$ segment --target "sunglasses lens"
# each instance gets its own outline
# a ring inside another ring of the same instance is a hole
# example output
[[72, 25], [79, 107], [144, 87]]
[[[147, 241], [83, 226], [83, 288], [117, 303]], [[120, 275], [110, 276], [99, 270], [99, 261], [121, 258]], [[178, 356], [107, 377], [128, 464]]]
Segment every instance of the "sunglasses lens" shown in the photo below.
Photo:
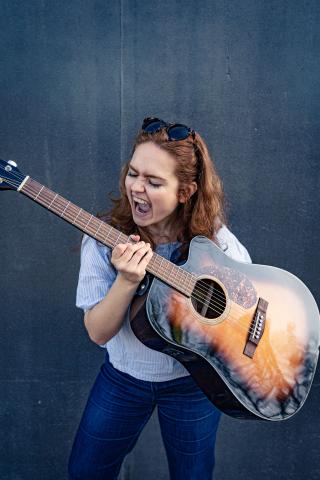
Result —
[[145, 132], [153, 133], [154, 132], [166, 126], [165, 122], [161, 121], [163, 120], [156, 119], [154, 120], [150, 120], [143, 123], [142, 128]]
[[183, 125], [177, 125], [174, 125], [168, 129], [168, 135], [171, 140], [181, 140], [186, 139], [189, 135], [189, 129], [187, 126]]
[[168, 135], [169, 139], [178, 141], [186, 139], [190, 134], [190, 133], [194, 134], [195, 133], [189, 129], [186, 125], [182, 124], [169, 124], [162, 120], [158, 118], [154, 117], [149, 117], [144, 119], [142, 126], [142, 130], [149, 133], [153, 133], [162, 129], [162, 128], [166, 128]]

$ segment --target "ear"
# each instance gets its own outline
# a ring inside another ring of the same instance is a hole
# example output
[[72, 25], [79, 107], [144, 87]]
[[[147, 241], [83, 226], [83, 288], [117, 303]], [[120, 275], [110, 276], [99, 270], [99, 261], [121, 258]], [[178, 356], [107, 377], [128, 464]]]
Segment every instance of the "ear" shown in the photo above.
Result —
[[179, 191], [178, 198], [180, 203], [186, 203], [196, 191], [197, 189], [197, 184], [196, 182], [192, 182]]

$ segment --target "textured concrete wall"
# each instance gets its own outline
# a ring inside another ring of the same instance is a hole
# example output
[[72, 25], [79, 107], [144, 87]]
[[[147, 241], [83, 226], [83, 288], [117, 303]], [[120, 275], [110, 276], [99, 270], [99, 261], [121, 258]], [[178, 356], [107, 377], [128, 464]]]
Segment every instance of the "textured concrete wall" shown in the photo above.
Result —
[[[151, 0], [92, 1], [2, 0], [0, 6], [0, 158], [16, 158], [22, 172], [31, 176], [90, 212], [102, 211], [107, 204], [106, 192], [116, 190], [120, 165], [128, 158], [133, 138], [144, 116], [156, 115], [168, 120], [184, 122], [200, 132], [207, 142], [223, 179], [230, 206], [229, 215], [231, 228], [248, 248], [255, 262], [275, 265], [290, 271], [302, 279], [319, 299], [319, 133], [319, 35], [320, 9], [318, 0], [283, 1]], [[80, 255], [71, 249], [81, 241], [78, 231], [16, 192], [0, 192], [0, 282], [1, 294], [0, 351], [0, 478], [4, 480], [65, 479], [68, 453], [90, 386], [103, 359], [103, 351], [89, 341], [84, 330], [81, 313], [74, 305]], [[316, 376], [312, 391], [303, 409], [290, 421], [279, 423], [246, 423], [223, 417], [218, 439], [216, 477], [220, 480], [319, 479], [319, 375]], [[154, 478], [168, 480], [167, 465], [155, 415], [122, 468], [122, 479], [136, 480]]]

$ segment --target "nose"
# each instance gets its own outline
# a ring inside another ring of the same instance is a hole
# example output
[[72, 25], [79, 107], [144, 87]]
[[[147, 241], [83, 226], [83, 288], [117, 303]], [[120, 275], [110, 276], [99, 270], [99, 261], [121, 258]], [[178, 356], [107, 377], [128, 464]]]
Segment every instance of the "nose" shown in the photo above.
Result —
[[135, 192], [143, 192], [145, 190], [145, 186], [144, 181], [136, 177], [135, 179], [134, 177], [134, 182], [132, 184], [132, 191]]

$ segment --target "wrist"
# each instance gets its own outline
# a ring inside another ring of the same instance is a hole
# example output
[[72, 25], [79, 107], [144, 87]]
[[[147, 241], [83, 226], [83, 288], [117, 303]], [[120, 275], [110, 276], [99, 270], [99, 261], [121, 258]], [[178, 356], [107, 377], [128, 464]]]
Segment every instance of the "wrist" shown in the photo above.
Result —
[[136, 291], [140, 283], [140, 281], [136, 282], [134, 282], [125, 277], [119, 272], [116, 278], [116, 280], [117, 284], [123, 288], [127, 289], [128, 290]]

